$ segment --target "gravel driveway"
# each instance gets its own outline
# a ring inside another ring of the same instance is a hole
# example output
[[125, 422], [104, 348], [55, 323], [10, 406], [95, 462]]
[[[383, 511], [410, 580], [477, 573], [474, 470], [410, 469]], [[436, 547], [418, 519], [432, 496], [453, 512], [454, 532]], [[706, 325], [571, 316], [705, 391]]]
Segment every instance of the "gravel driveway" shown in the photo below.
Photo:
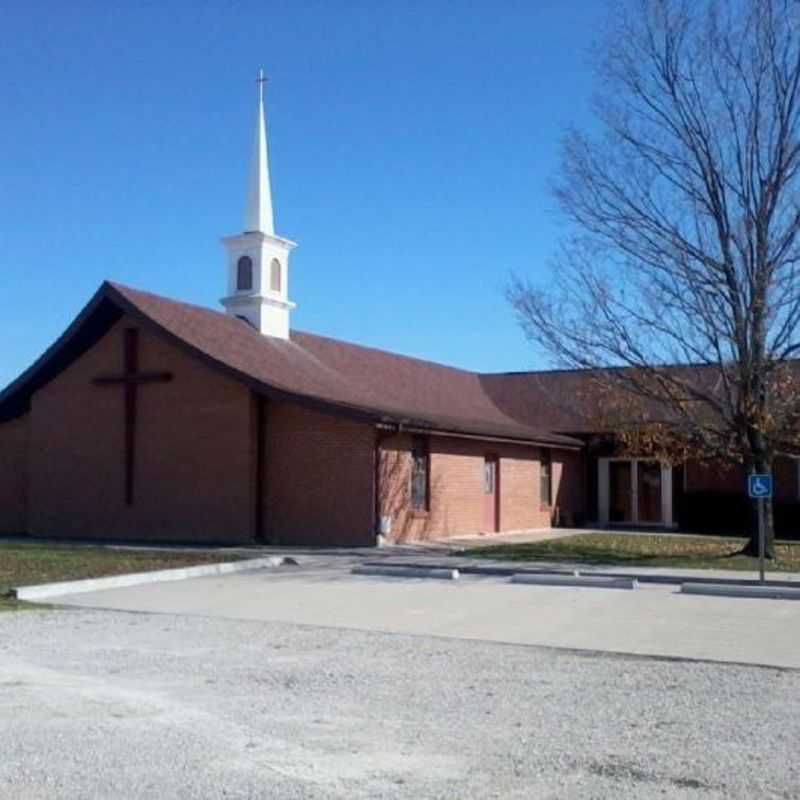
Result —
[[796, 798], [800, 789], [796, 752], [800, 734], [800, 673], [772, 669], [570, 653], [529, 647], [271, 623], [96, 611], [13, 612], [0, 615], [0, 797], [27, 798], [579, 798]]

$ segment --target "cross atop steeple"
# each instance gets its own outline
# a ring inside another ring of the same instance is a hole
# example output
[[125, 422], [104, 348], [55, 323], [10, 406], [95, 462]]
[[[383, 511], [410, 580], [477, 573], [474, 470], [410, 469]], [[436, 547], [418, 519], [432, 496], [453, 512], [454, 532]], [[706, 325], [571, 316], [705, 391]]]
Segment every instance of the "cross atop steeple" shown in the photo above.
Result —
[[274, 228], [265, 120], [263, 95], [264, 85], [267, 80], [261, 68], [256, 81], [258, 92], [258, 99], [253, 158], [251, 168], [245, 224], [245, 231], [256, 231], [273, 235]]
[[259, 69], [258, 76], [256, 82], [259, 88], [259, 95], [261, 100], [263, 101], [263, 96], [264, 84], [267, 84], [268, 78], [264, 74], [263, 69]]

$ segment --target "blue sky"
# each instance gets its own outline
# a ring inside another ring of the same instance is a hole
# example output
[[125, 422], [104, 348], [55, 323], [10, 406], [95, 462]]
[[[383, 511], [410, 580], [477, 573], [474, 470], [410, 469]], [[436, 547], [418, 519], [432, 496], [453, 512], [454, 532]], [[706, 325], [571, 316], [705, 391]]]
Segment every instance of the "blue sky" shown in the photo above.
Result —
[[241, 232], [255, 107], [255, 73], [262, 65], [268, 74], [267, 108], [276, 232], [298, 242], [290, 274], [294, 327], [487, 372], [549, 366], [522, 337], [503, 294], [512, 269], [544, 280], [562, 228], [546, 186], [557, 170], [560, 138], [567, 124], [589, 127], [592, 78], [586, 55], [608, 8], [604, 0], [457, 0], [286, 0], [282, 2], [113, 2], [11, 0], [4, 5], [0, 52], [0, 254], [0, 386], [11, 380], [55, 339], [105, 278], [216, 308], [225, 284], [221, 236]]

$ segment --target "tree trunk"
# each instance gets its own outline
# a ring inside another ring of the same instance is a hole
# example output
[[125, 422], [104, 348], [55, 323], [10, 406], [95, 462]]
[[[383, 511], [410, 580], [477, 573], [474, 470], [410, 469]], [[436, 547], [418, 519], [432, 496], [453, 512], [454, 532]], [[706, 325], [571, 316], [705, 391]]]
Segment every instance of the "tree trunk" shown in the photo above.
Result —
[[765, 504], [765, 557], [771, 560], [775, 560], [774, 531], [774, 498], [771, 497]]
[[[749, 539], [745, 547], [741, 550], [741, 554], [757, 558], [759, 555], [758, 500], [752, 499], [751, 506], [749, 533]], [[773, 499], [764, 500], [765, 508], [765, 559], [775, 559], [774, 540], [774, 526]]]

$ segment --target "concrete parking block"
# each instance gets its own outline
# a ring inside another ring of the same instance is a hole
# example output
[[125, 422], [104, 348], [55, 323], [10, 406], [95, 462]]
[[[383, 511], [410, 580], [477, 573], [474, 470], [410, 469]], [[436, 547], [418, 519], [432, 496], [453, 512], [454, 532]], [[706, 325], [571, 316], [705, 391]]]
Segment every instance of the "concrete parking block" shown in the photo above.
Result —
[[634, 578], [597, 576], [593, 575], [582, 575], [578, 573], [571, 575], [536, 574], [518, 573], [511, 576], [511, 583], [548, 586], [584, 587], [591, 588], [620, 589], [632, 590], [638, 588], [638, 581]]
[[449, 580], [458, 580], [460, 570], [448, 568], [409, 567], [399, 566], [385, 566], [359, 565], [352, 568], [351, 573], [355, 575], [414, 578], [423, 578]]
[[769, 584], [737, 585], [710, 583], [683, 583], [680, 590], [682, 594], [704, 595], [739, 598], [760, 598], [769, 599], [800, 600], [800, 588], [791, 588], [783, 586], [770, 586]]

